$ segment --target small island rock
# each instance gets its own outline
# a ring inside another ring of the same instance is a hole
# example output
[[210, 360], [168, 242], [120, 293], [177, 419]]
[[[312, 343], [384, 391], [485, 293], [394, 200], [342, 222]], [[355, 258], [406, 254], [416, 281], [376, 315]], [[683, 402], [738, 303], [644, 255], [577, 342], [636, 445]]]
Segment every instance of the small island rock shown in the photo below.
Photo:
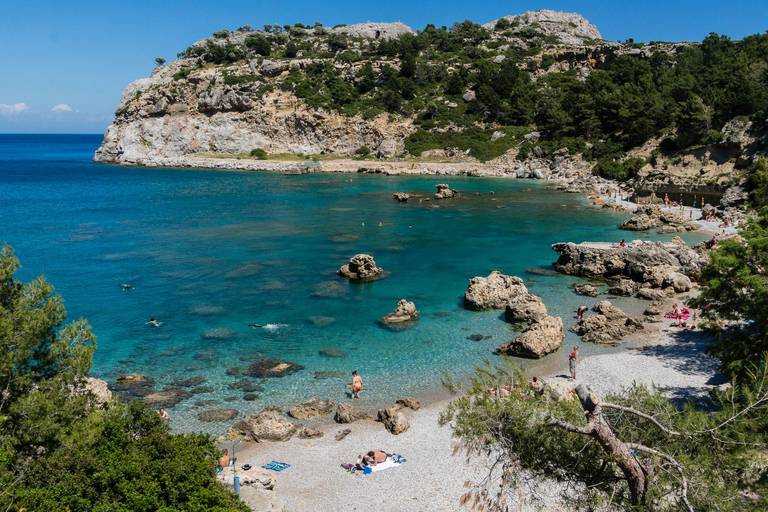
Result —
[[505, 308], [516, 296], [528, 293], [522, 279], [516, 276], [509, 276], [502, 274], [498, 271], [494, 271], [487, 277], [475, 277], [470, 279], [468, 288], [465, 292], [464, 300], [464, 304], [467, 309], [474, 310], [480, 310], [494, 308], [496, 309]]
[[380, 278], [384, 273], [383, 269], [377, 267], [373, 257], [367, 254], [357, 254], [351, 258], [348, 264], [342, 266], [337, 272], [338, 275], [351, 281], [370, 281]]
[[533, 320], [521, 335], [505, 344], [498, 347], [497, 352], [506, 354], [531, 358], [540, 358], [559, 349], [562, 345], [564, 338], [562, 318], [547, 316], [541, 319]]

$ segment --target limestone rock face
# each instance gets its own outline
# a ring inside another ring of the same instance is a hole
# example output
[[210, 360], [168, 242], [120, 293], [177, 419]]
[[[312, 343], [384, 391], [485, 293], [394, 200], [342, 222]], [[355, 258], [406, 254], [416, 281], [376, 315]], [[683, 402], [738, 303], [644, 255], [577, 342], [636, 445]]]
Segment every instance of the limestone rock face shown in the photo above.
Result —
[[75, 392], [76, 394], [91, 393], [94, 395], [96, 403], [101, 406], [105, 405], [112, 397], [112, 392], [109, 390], [107, 382], [99, 378], [91, 377], [86, 377], [84, 385], [82, 389]]
[[371, 419], [371, 416], [366, 412], [348, 403], [338, 403], [335, 419], [338, 423], [350, 423], [365, 419]]
[[494, 271], [487, 277], [475, 277], [470, 280], [464, 298], [464, 304], [467, 309], [475, 310], [492, 309], [490, 308], [499, 309], [504, 308], [517, 296], [528, 293], [528, 291], [521, 278], [514, 276], [509, 276], [502, 274], [498, 271]]
[[265, 410], [260, 412], [252, 414], [234, 424], [227, 432], [227, 437], [234, 438], [239, 435], [243, 436], [248, 440], [252, 440], [257, 442], [270, 441], [287, 441], [298, 432], [301, 426], [288, 420], [285, 416], [276, 411], [270, 410]]
[[328, 29], [334, 33], [342, 33], [354, 38], [389, 39], [396, 39], [405, 34], [415, 34], [414, 30], [401, 22], [389, 23], [376, 23], [369, 22], [344, 26]]
[[296, 372], [304, 368], [303, 366], [287, 361], [280, 360], [273, 358], [265, 358], [258, 362], [251, 365], [246, 372], [247, 375], [258, 378], [273, 377], [282, 377]]
[[378, 418], [384, 425], [387, 431], [394, 435], [398, 435], [408, 430], [410, 426], [407, 419], [403, 413], [393, 408], [379, 410], [378, 414]]
[[384, 273], [383, 269], [377, 267], [373, 257], [367, 254], [357, 254], [351, 258], [349, 263], [341, 267], [337, 272], [339, 276], [346, 278], [352, 281], [370, 281], [380, 278]]
[[614, 320], [627, 318], [627, 314], [623, 312], [619, 307], [613, 306], [609, 301], [605, 300], [599, 302], [594, 305], [593, 310], [594, 311], [605, 316], [609, 320]]
[[624, 296], [631, 296], [635, 293], [638, 288], [638, 283], [636, 283], [630, 279], [622, 279], [617, 281], [613, 286], [609, 288], [608, 293], [613, 295]]
[[326, 399], [312, 398], [312, 399], [296, 405], [288, 409], [288, 414], [292, 417], [298, 419], [309, 419], [319, 416], [333, 413], [335, 402], [333, 399]]
[[406, 324], [413, 324], [419, 317], [419, 311], [416, 309], [415, 304], [404, 299], [401, 299], [393, 312], [390, 313], [379, 319], [380, 323], [387, 325], [395, 324], [399, 325]]
[[671, 272], [664, 276], [662, 286], [665, 288], [669, 287], [673, 288], [676, 293], [681, 293], [689, 291], [692, 289], [693, 285], [690, 279], [685, 275], [678, 272]]
[[533, 294], [527, 293], [514, 297], [507, 305], [505, 311], [505, 318], [507, 322], [515, 323], [518, 322], [530, 322], [534, 320], [538, 320], [548, 316], [547, 309], [541, 298]]
[[214, 410], [204, 411], [197, 414], [196, 416], [200, 421], [207, 422], [219, 422], [232, 420], [238, 416], [239, 412], [237, 409], [216, 409]]
[[541, 319], [533, 320], [528, 327], [521, 335], [507, 343], [502, 345], [497, 348], [498, 352], [516, 356], [532, 358], [540, 358], [559, 349], [562, 345], [564, 338], [562, 318], [547, 316]]
[[[562, 44], [575, 45], [580, 45], [602, 40], [602, 36], [596, 27], [580, 15], [575, 13], [568, 13], [549, 10], [540, 10], [538, 11], [529, 11], [521, 15], [510, 15], [502, 17], [513, 25], [517, 31], [527, 28], [533, 29], [547, 36], [557, 37]], [[490, 30], [494, 29], [499, 20], [498, 19], [482, 26]]]
[[638, 207], [634, 215], [629, 219], [620, 225], [620, 229], [638, 231], [643, 231], [663, 226], [665, 232], [683, 232], [697, 229], [698, 225], [688, 219], [678, 211], [674, 209], [665, 208], [658, 205], [644, 205]]

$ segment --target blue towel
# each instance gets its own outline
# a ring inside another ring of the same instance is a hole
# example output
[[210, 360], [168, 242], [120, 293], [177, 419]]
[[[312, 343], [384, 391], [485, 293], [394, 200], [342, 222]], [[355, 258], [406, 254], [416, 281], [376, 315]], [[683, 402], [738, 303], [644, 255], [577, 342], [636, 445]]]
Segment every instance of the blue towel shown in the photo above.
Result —
[[290, 464], [278, 462], [277, 461], [273, 461], [269, 463], [262, 466], [261, 467], [265, 469], [269, 469], [274, 471], [279, 472], [286, 469], [290, 467]]

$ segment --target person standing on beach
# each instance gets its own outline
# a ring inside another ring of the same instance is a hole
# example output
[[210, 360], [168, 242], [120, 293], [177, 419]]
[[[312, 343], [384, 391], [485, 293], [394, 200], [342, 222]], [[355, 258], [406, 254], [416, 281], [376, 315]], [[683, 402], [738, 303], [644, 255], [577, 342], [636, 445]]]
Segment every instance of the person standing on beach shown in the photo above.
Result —
[[356, 371], [351, 372], [353, 376], [352, 387], [352, 398], [360, 399], [359, 394], [363, 386], [362, 382], [362, 378], [358, 375]]
[[570, 375], [569, 381], [572, 381], [576, 379], [576, 359], [578, 355], [578, 346], [573, 346], [573, 351], [569, 355], [569, 365]]

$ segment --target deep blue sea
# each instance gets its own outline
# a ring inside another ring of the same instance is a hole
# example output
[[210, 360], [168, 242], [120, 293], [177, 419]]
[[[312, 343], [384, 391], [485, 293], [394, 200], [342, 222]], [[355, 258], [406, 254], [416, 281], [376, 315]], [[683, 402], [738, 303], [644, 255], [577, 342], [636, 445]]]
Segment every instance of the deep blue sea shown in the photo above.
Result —
[[[159, 389], [183, 378], [202, 376], [215, 391], [194, 396], [171, 409], [175, 429], [221, 432], [227, 424], [202, 424], [194, 418], [199, 400], [215, 400], [246, 413], [272, 403], [284, 407], [314, 396], [345, 400], [350, 371], [357, 369], [365, 381], [363, 404], [389, 403], [405, 394], [428, 399], [441, 389], [439, 367], [461, 377], [488, 358], [495, 360], [494, 347], [516, 335], [499, 311], [473, 312], [463, 309], [462, 298], [469, 279], [496, 270], [523, 278], [532, 293], [540, 295], [553, 315], [562, 316], [567, 330], [578, 305], [590, 301], [571, 292], [575, 278], [549, 273], [556, 255], [549, 246], [556, 241], [614, 241], [638, 237], [669, 239], [666, 235], [625, 233], [616, 228], [628, 215], [590, 207], [583, 197], [545, 189], [545, 182], [494, 178], [398, 177], [338, 174], [287, 175], [267, 173], [116, 167], [91, 162], [101, 135], [0, 135], [0, 240], [13, 246], [23, 266], [17, 277], [27, 281], [43, 272], [64, 299], [70, 318], [87, 317], [99, 339], [92, 373], [112, 382], [119, 373], [139, 372], [156, 378]], [[281, 378], [253, 381], [266, 388], [258, 401], [243, 401], [243, 392], [227, 386], [243, 378], [225, 373], [229, 368], [245, 368], [262, 355], [305, 365], [303, 371]], [[334, 272], [355, 253], [370, 253], [389, 276], [371, 284], [351, 284], [340, 280]], [[392, 311], [401, 297], [414, 301], [422, 316], [415, 328], [394, 333], [377, 326], [376, 319]], [[439, 202], [441, 208], [429, 208], [430, 203], [395, 203], [391, 194], [401, 190], [430, 197], [440, 181], [465, 192], [463, 198]], [[532, 374], [566, 370], [565, 350], [538, 361], [520, 360]], [[331, 283], [341, 285], [340, 296], [328, 299], [311, 295]], [[347, 356], [333, 359], [319, 354], [325, 348], [341, 349]], [[583, 355], [612, 349], [584, 345]], [[251, 329], [248, 323], [273, 324], [273, 329]], [[491, 337], [480, 342], [466, 339], [474, 333]], [[159, 328], [145, 324], [153, 316], [163, 324]], [[221, 336], [207, 339], [202, 335], [213, 328]], [[694, 243], [704, 238], [690, 233], [686, 240]], [[567, 333], [566, 347], [579, 339]]]

